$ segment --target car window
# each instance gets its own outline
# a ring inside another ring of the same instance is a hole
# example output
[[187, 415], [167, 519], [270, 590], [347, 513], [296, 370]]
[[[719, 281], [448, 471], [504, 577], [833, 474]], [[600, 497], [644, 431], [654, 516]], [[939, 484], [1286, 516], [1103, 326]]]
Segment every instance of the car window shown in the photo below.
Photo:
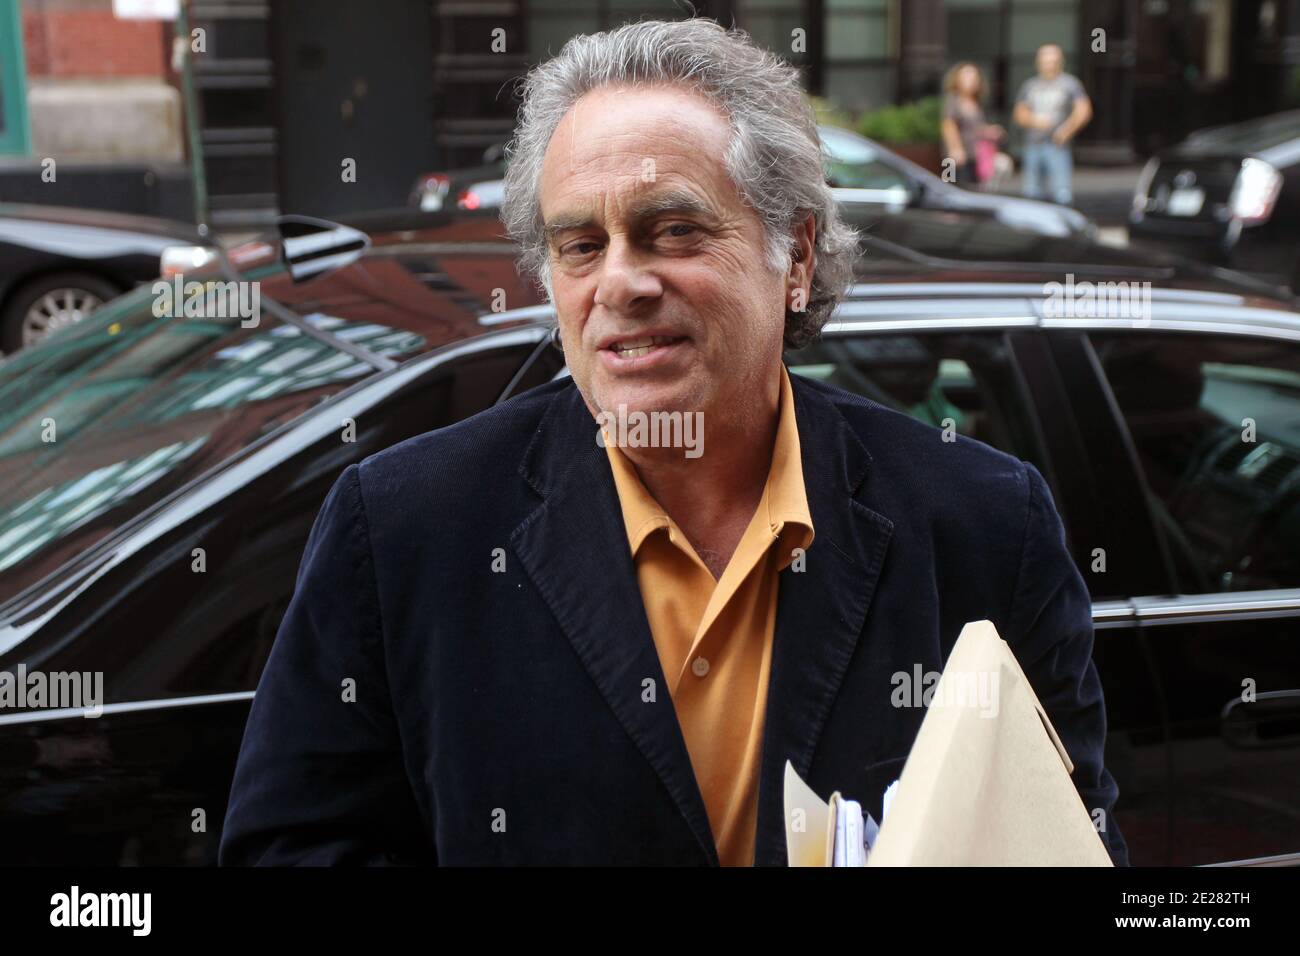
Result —
[[1036, 445], [1028, 401], [1021, 392], [1003, 335], [995, 332], [976, 334], [870, 334], [828, 338], [786, 356], [789, 370], [859, 394], [939, 428], [979, 440], [1021, 458], [1042, 461]]
[[1144, 471], [1155, 517], [1167, 540], [1181, 589], [1185, 594], [1300, 586], [1300, 346], [1259, 338], [1165, 334], [1095, 335], [1092, 340]]
[[902, 190], [906, 195], [910, 182], [899, 170], [886, 161], [883, 153], [872, 144], [857, 137], [824, 130], [822, 134], [825, 167], [828, 184], [834, 187], [888, 190]]
[[[243, 328], [239, 319], [156, 318], [151, 290], [147, 286], [110, 304], [80, 325], [20, 354], [0, 368], [0, 601], [77, 554], [168, 493], [334, 393], [374, 371], [372, 366], [263, 313], [256, 328]], [[332, 333], [389, 354], [411, 351], [413, 333], [317, 314], [307, 319]]]

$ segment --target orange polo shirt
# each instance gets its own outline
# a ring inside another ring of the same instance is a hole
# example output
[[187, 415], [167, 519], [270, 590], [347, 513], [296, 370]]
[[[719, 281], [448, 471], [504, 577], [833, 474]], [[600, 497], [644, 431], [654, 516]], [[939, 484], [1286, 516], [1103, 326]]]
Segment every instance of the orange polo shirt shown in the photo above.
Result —
[[792, 392], [787, 371], [782, 365], [778, 425], [768, 477], [760, 503], [720, 579], [715, 580], [677, 524], [647, 491], [630, 460], [610, 442], [607, 448], [648, 621], [706, 808], [721, 864], [728, 866], [753, 866], [756, 837], [758, 786], [762, 737], [778, 594], [779, 572], [792, 563], [794, 548], [808, 549], [814, 534], [806, 497]]

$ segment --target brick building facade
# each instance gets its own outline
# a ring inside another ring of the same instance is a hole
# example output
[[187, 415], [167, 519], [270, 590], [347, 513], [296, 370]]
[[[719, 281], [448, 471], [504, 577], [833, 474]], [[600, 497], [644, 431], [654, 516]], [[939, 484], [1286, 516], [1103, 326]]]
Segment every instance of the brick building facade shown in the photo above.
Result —
[[168, 64], [173, 25], [159, 21], [124, 20], [114, 16], [112, 0], [21, 0], [21, 15], [32, 155], [69, 162], [178, 161], [184, 160], [181, 100]]

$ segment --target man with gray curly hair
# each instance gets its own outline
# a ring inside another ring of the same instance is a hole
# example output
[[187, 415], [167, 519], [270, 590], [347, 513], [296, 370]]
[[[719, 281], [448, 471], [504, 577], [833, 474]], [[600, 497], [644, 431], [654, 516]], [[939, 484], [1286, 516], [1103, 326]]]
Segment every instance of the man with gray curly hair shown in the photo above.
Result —
[[[965, 621], [992, 619], [1016, 652], [1071, 755], [1084, 805], [1102, 814], [1109, 851], [1122, 861], [1125, 846], [1110, 815], [1118, 791], [1100, 759], [1106, 719], [1091, 650], [1090, 604], [1043, 479], [1030, 465], [829, 386], [787, 373], [782, 352], [814, 340], [850, 284], [856, 244], [824, 181], [819, 137], [795, 70], [739, 32], [697, 19], [641, 22], [574, 39], [525, 78], [517, 137], [509, 148], [503, 220], [553, 306], [570, 375], [457, 425], [413, 439], [346, 469], [323, 506], [249, 718], [222, 842], [222, 862], [783, 864], [781, 784], [786, 759], [819, 793], [839, 789], [880, 818], [882, 789], [899, 773], [924, 711], [896, 703], [896, 674], [940, 670]], [[338, 704], [339, 679], [354, 681], [355, 699]]]

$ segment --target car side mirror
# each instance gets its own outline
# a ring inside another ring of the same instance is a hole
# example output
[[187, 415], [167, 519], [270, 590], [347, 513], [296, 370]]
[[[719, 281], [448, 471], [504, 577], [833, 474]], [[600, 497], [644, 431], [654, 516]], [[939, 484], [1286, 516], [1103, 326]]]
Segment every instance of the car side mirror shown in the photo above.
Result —
[[327, 272], [332, 272], [351, 264], [361, 258], [370, 246], [369, 236], [357, 229], [326, 220], [296, 215], [285, 215], [277, 218], [276, 225], [280, 240], [280, 258], [295, 283], [303, 282]]

